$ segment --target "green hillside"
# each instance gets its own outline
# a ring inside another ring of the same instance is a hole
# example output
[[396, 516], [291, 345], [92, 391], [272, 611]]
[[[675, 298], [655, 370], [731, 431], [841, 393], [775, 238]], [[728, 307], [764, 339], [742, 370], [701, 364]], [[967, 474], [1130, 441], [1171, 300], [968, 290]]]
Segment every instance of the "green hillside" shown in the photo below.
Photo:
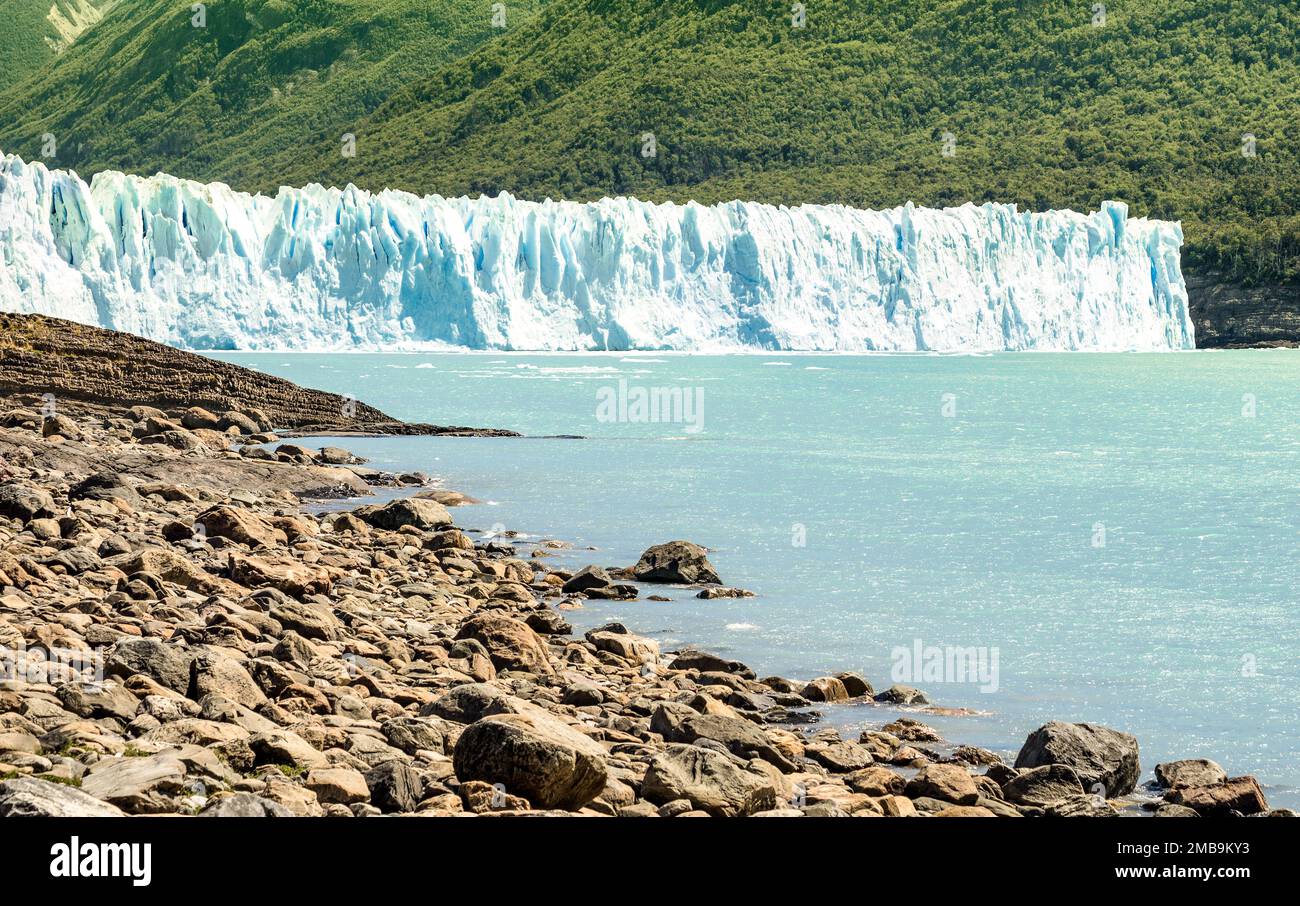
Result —
[[117, 0], [0, 0], [0, 92], [28, 77], [55, 56], [68, 48], [85, 30], [94, 25], [114, 6]]
[[[1184, 220], [1189, 271], [1218, 271], [1244, 284], [1300, 280], [1300, 7], [1266, 0], [1112, 0], [1100, 25], [1086, 0], [806, 0], [806, 27], [792, 27], [792, 2], [708, 0], [507, 0], [507, 28], [493, 28], [491, 2], [450, 0], [213, 0], [206, 29], [191, 28], [188, 4], [167, 0], [123, 0], [120, 7], [35, 79], [0, 96], [0, 147], [34, 157], [43, 131], [61, 137], [60, 163], [87, 173], [107, 167], [218, 180], [253, 191], [313, 181], [453, 194], [480, 192], [590, 199], [609, 194], [708, 202], [741, 198], [779, 202], [837, 202], [867, 206], [1013, 200], [1030, 209], [1093, 208], [1106, 197], [1128, 201], [1134, 214]], [[339, 152], [345, 131], [358, 137], [355, 158]], [[643, 156], [643, 134], [653, 133], [657, 154]]]

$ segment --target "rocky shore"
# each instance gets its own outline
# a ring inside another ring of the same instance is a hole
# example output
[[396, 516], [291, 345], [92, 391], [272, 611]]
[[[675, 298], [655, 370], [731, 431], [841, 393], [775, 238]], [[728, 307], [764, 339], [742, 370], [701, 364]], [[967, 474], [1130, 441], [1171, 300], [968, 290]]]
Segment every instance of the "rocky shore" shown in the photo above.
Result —
[[[441, 502], [458, 498], [422, 476], [374, 473], [344, 450], [278, 443], [267, 412], [120, 406], [112, 412], [44, 416], [10, 402], [0, 413], [0, 815], [373, 816], [379, 815], [798, 816], [1107, 816], [1126, 810], [1172, 816], [1272, 814], [1254, 777], [1230, 778], [1210, 760], [1185, 760], [1156, 767], [1159, 786], [1141, 808], [1128, 799], [1140, 779], [1138, 740], [1125, 733], [1089, 724], [1050, 723], [1031, 732], [1013, 765], [988, 751], [947, 741], [924, 723], [925, 696], [899, 685], [880, 692], [856, 673], [796, 679], [761, 677], [747, 665], [691, 648], [670, 652], [614, 623], [576, 637], [563, 614], [592, 598], [635, 599], [654, 583], [699, 584], [703, 596], [746, 594], [723, 586], [704, 549], [680, 540], [654, 546], [633, 567], [560, 570], [545, 565], [559, 539], [526, 546], [471, 538]], [[818, 709], [850, 700], [910, 705], [916, 712], [848, 738], [815, 722]], [[364, 496], [378, 483], [409, 490], [395, 499], [322, 514], [302, 505], [315, 497]]]
[[131, 335], [40, 315], [0, 313], [0, 396], [34, 395], [38, 404], [45, 398], [57, 400], [58, 412], [69, 415], [92, 414], [103, 416], [119, 415], [125, 398], [131, 404], [171, 410], [199, 407], [216, 414], [209, 424], [187, 426], [228, 430], [231, 417], [243, 411], [258, 415], [265, 424], [273, 424], [283, 433], [365, 433], [476, 436], [514, 436], [515, 432], [495, 429], [405, 423], [356, 399], [297, 386], [292, 382]]

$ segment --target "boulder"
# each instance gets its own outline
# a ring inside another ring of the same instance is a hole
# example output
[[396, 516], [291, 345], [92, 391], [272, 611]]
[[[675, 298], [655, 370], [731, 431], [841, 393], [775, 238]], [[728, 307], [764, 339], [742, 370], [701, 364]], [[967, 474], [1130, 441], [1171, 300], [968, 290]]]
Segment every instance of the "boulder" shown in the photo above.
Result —
[[806, 748], [806, 755], [833, 773], [847, 773], [861, 770], [873, 764], [874, 760], [870, 750], [866, 747], [850, 741], [809, 744]]
[[1244, 815], [1251, 815], [1268, 811], [1268, 806], [1263, 792], [1253, 775], [1226, 779], [1223, 783], [1201, 786], [1182, 787], [1166, 794], [1167, 801], [1175, 805], [1180, 805], [1194, 810], [1203, 817], [1213, 817], [1228, 816], [1235, 812]]
[[453, 520], [445, 507], [433, 500], [417, 498], [402, 498], [380, 505], [371, 505], [360, 507], [352, 511], [354, 515], [377, 528], [396, 531], [406, 526], [412, 526], [421, 530], [432, 530], [449, 527], [453, 524]]
[[220, 817], [249, 818], [272, 817], [294, 817], [293, 812], [276, 802], [248, 792], [238, 792], [228, 795], [214, 796], [199, 813], [199, 817]]
[[146, 676], [166, 687], [183, 694], [188, 690], [190, 679], [190, 662], [194, 653], [175, 645], [169, 645], [158, 639], [127, 637], [118, 641], [110, 651], [105, 662], [105, 671], [108, 675], [121, 677], [125, 679], [137, 674]]
[[829, 703], [848, 700], [850, 696], [843, 682], [835, 677], [821, 677], [812, 680], [805, 685], [799, 694], [810, 701], [823, 702]]
[[1073, 768], [1063, 764], [1049, 764], [1026, 770], [1004, 783], [1001, 788], [1007, 801], [1017, 804], [1045, 808], [1086, 792]]
[[333, 580], [327, 569], [294, 561], [280, 562], [256, 556], [247, 556], [231, 553], [228, 559], [230, 575], [234, 581], [250, 588], [274, 588], [288, 595], [299, 598], [315, 594], [327, 594], [332, 587]]
[[954, 764], [935, 763], [924, 766], [906, 785], [906, 795], [913, 800], [924, 797], [964, 806], [974, 806], [980, 797], [979, 790], [973, 778], [965, 768]]
[[196, 525], [202, 525], [206, 534], [212, 537], [224, 537], [251, 547], [272, 547], [285, 544], [288, 539], [286, 533], [273, 525], [268, 520], [249, 510], [220, 504], [201, 513], [195, 520]]
[[64, 818], [102, 817], [125, 817], [122, 810], [83, 791], [62, 784], [26, 777], [20, 777], [0, 782], [0, 817], [41, 817]]
[[222, 413], [217, 422], [216, 429], [226, 431], [233, 428], [241, 435], [251, 435], [263, 430], [256, 419], [247, 414], [232, 410]]
[[1159, 806], [1155, 811], [1153, 817], [1160, 818], [1183, 817], [1200, 817], [1199, 813], [1189, 807], [1167, 803]]
[[841, 681], [846, 691], [851, 698], [866, 697], [873, 697], [875, 693], [871, 684], [857, 673], [849, 672], [841, 672], [834, 677]]
[[219, 426], [220, 420], [217, 415], [201, 407], [195, 406], [189, 408], [182, 413], [180, 421], [183, 427], [192, 430], [199, 429], [220, 430]]
[[562, 591], [566, 593], [579, 593], [598, 588], [607, 588], [614, 584], [612, 579], [604, 569], [597, 566], [588, 565], [575, 574], [562, 585]]
[[600, 744], [551, 716], [531, 711], [527, 714], [500, 714], [484, 717], [467, 728], [456, 743], [454, 754], [454, 770], [461, 781], [478, 780], [493, 784], [503, 784], [507, 793], [522, 796], [535, 806], [547, 808], [579, 809], [602, 792], [608, 779], [605, 749]]
[[242, 664], [233, 658], [220, 653], [219, 649], [210, 648], [197, 654], [192, 660], [190, 666], [190, 677], [187, 692], [189, 698], [197, 702], [211, 694], [219, 695], [237, 704], [251, 709], [259, 707], [267, 701], [266, 696]]
[[436, 717], [462, 724], [473, 723], [488, 715], [495, 714], [518, 713], [521, 709], [521, 701], [511, 696], [504, 689], [490, 683], [467, 683], [452, 688], [425, 706], [420, 713], [422, 717]]
[[[1075, 724], [1053, 721], [1032, 732], [1020, 750], [1014, 766], [1018, 768], [1030, 768], [1051, 764], [1062, 764], [1073, 768], [1087, 791], [1101, 794], [1104, 799], [1126, 795], [1134, 790], [1139, 774], [1138, 742], [1134, 736], [1099, 725], [1087, 723]], [[1099, 783], [1103, 789], [1095, 789]]]
[[160, 548], [148, 548], [142, 550], [110, 557], [104, 563], [116, 568], [129, 575], [139, 572], [148, 573], [168, 582], [206, 594], [215, 594], [228, 590], [229, 583], [224, 583], [178, 553]]
[[152, 814], [174, 811], [173, 797], [184, 794], [185, 764], [173, 754], [165, 752], [154, 756], [101, 759], [90, 766], [81, 783], [82, 791], [96, 798], [113, 804], [132, 814]]
[[708, 560], [706, 548], [686, 541], [671, 541], [664, 544], [652, 546], [644, 552], [632, 570], [634, 578], [642, 582], [684, 584], [722, 584], [717, 572]]
[[1156, 781], [1163, 787], [1170, 789], [1199, 786], [1210, 786], [1223, 783], [1227, 780], [1227, 775], [1223, 768], [1213, 761], [1206, 759], [1186, 759], [1157, 764], [1155, 768]]
[[384, 813], [414, 812], [423, 795], [423, 785], [419, 774], [410, 766], [398, 760], [388, 760], [370, 769], [365, 776], [365, 781], [370, 790], [370, 802]]
[[658, 662], [660, 648], [656, 642], [624, 631], [620, 632], [611, 631], [606, 627], [585, 633], [585, 638], [599, 650], [608, 652], [635, 664]]
[[108, 471], [100, 471], [72, 485], [68, 493], [69, 500], [94, 500], [103, 501], [122, 500], [134, 508], [139, 508], [142, 503], [141, 495], [117, 473]]
[[673, 708], [671, 703], [661, 703], [652, 714], [650, 727], [653, 732], [658, 732], [669, 742], [694, 743], [701, 739], [713, 740], [734, 754], [747, 759], [758, 757], [789, 774], [797, 768], [775, 745], [758, 726], [745, 719], [713, 714], [699, 714], [688, 708], [686, 713]]
[[276, 729], [255, 734], [247, 741], [255, 755], [257, 764], [289, 765], [289, 766], [309, 769], [330, 767], [329, 762], [325, 755], [292, 730]]
[[303, 638], [330, 641], [338, 639], [342, 633], [342, 624], [329, 607], [322, 604], [294, 601], [282, 598], [271, 606], [269, 614], [285, 630], [289, 630]]
[[702, 673], [711, 672], [729, 673], [747, 679], [755, 679], [755, 674], [753, 670], [741, 662], [728, 660], [716, 655], [688, 647], [678, 652], [668, 667], [672, 670], [696, 670]]
[[58, 515], [52, 495], [41, 487], [10, 481], [0, 484], [0, 516], [18, 520], [25, 523], [37, 518], [51, 518]]
[[929, 700], [921, 691], [911, 687], [899, 684], [895, 684], [874, 696], [874, 700], [878, 702], [900, 705], [921, 705], [928, 704]]
[[77, 424], [72, 418], [59, 414], [44, 417], [42, 424], [42, 433], [43, 437], [59, 436], [69, 440], [81, 440], [82, 434]]
[[777, 791], [774, 779], [769, 775], [752, 769], [735, 757], [716, 750], [685, 744], [671, 744], [652, 757], [643, 781], [642, 792], [644, 798], [659, 805], [686, 799], [694, 808], [719, 817], [747, 816], [776, 807]]
[[461, 623], [456, 639], [476, 639], [485, 647], [494, 666], [499, 670], [517, 670], [550, 676], [553, 672], [547, 647], [542, 638], [523, 622], [499, 613], [481, 613]]
[[370, 792], [363, 774], [353, 769], [345, 767], [330, 767], [310, 769], [305, 779], [305, 787], [315, 793], [318, 802], [325, 804], [337, 803], [345, 805], [370, 801]]

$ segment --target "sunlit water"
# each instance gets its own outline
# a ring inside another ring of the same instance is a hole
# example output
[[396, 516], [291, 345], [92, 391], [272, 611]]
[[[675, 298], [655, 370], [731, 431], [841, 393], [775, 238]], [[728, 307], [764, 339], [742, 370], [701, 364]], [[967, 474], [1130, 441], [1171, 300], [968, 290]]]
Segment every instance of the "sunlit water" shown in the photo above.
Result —
[[[423, 470], [488, 503], [454, 510], [460, 525], [565, 539], [579, 547], [556, 558], [566, 566], [631, 564], [649, 544], [682, 537], [706, 545], [725, 582], [756, 591], [752, 599], [702, 601], [675, 589], [670, 602], [592, 603], [568, 616], [581, 629], [614, 618], [671, 646], [688, 642], [746, 661], [761, 673], [804, 678], [854, 668], [880, 688], [891, 684], [895, 648], [915, 645], [983, 646], [998, 653], [997, 690], [908, 676], [938, 704], [984, 712], [961, 718], [925, 718], [951, 738], [1014, 754], [1029, 731], [1049, 719], [1098, 721], [1138, 735], [1145, 774], [1161, 759], [1211, 756], [1232, 773], [1255, 773], [1276, 805], [1300, 803], [1300, 356], [1281, 350], [1150, 355], [820, 356], [221, 354], [220, 358], [363, 400], [403, 419], [516, 429], [528, 439], [348, 438], [337, 441], [383, 468]], [[679, 387], [704, 401], [699, 424], [611, 422], [597, 417], [602, 393], [617, 395], [620, 378], [629, 390]], [[830, 716], [848, 728], [880, 722], [891, 715], [872, 706], [853, 706]]]

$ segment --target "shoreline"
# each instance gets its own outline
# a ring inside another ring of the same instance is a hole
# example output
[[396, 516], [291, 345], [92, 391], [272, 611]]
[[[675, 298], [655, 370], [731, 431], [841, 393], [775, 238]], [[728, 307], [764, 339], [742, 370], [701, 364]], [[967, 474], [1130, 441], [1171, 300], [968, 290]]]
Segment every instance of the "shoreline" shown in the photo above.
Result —
[[[903, 717], [852, 739], [799, 715], [842, 701], [917, 701], [906, 687], [878, 691], [852, 672], [803, 681], [759, 676], [747, 665], [688, 647], [669, 652], [614, 622], [576, 637], [564, 616], [566, 602], [642, 594], [632, 581], [721, 588], [706, 552], [684, 541], [649, 549], [636, 567], [556, 570], [496, 536], [476, 545], [434, 497], [441, 492], [424, 474], [387, 475], [385, 487], [410, 491], [378, 504], [309, 512], [308, 499], [373, 495], [348, 451], [295, 445], [233, 448], [239, 433], [180, 427], [187, 413], [136, 411], [118, 416], [5, 415], [0, 440], [8, 475], [0, 501], [0, 645], [84, 653], [103, 678], [66, 676], [62, 682], [0, 681], [0, 814], [430, 815], [543, 813], [618, 816], [1114, 816], [1139, 781], [1137, 739], [1096, 725], [1050, 723], [1032, 732], [1014, 767], [994, 753], [944, 739], [915, 718]], [[1270, 812], [1254, 777], [1228, 778], [1216, 764], [1190, 760], [1157, 767], [1169, 786], [1161, 816]], [[246, 440], [276, 443], [263, 431]]]

